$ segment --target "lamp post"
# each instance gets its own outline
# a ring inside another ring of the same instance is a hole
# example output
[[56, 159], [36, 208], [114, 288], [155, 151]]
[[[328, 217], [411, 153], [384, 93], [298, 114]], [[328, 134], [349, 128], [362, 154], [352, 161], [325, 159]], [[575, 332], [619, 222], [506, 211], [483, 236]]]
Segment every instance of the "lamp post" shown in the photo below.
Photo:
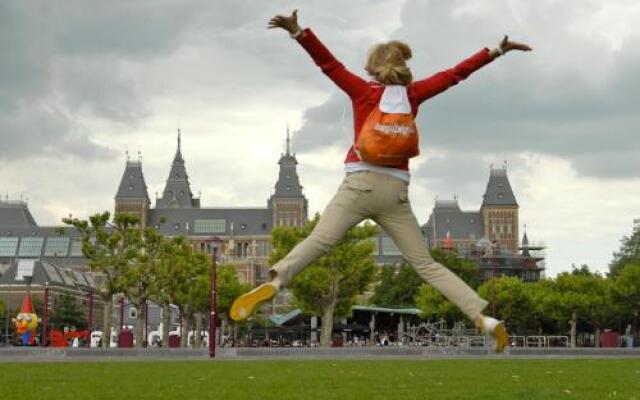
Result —
[[87, 304], [88, 304], [88, 308], [87, 327], [88, 337], [87, 337], [85, 346], [90, 348], [91, 346], [91, 336], [93, 321], [93, 293], [91, 289], [87, 294], [88, 299]]
[[146, 299], [145, 300], [145, 305], [144, 303], [145, 313], [145, 321], [144, 332], [143, 345], [145, 348], [148, 347], [148, 309], [148, 303]]
[[121, 297], [119, 302], [120, 304], [120, 324], [119, 331], [120, 335], [123, 331], [124, 329], [124, 297]]
[[492, 257], [491, 261], [492, 265], [492, 317], [496, 319], [496, 292], [495, 288], [496, 274], [496, 254], [495, 249], [496, 245], [495, 241], [491, 241], [491, 253]]
[[496, 316], [496, 300], [495, 281], [496, 280], [495, 273], [495, 261], [492, 261], [492, 317], [495, 318]]
[[211, 289], [209, 299], [209, 357], [214, 359], [216, 348], [216, 293], [217, 285], [216, 260], [218, 248], [222, 240], [216, 237], [215, 236], [205, 242], [210, 243], [212, 259], [212, 262], [210, 276], [210, 281]]
[[49, 283], [45, 282], [44, 296], [43, 315], [43, 325], [42, 336], [43, 336], [41, 344], [42, 348], [47, 346], [48, 328], [48, 314], [49, 292]]

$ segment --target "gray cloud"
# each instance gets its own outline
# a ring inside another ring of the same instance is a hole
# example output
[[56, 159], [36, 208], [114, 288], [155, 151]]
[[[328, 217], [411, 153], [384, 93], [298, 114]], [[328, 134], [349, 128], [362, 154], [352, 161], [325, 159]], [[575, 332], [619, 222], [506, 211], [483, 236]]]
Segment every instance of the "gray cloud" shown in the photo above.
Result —
[[353, 114], [350, 101], [341, 93], [332, 95], [325, 103], [318, 106], [310, 108], [305, 111], [303, 116], [304, 124], [300, 130], [295, 132], [293, 137], [292, 144], [297, 151], [302, 152], [311, 151], [315, 148], [320, 148], [329, 146], [338, 145], [345, 148], [349, 147], [353, 129]]
[[[595, 1], [577, 1], [527, 4], [502, 1], [482, 4], [481, 9], [466, 1], [434, 2], [410, 0], [402, 12], [402, 26], [392, 37], [408, 41], [414, 49], [412, 68], [416, 77], [425, 76], [452, 65], [486, 45], [494, 45], [506, 30], [516, 40], [528, 41], [534, 46], [534, 52], [529, 54], [510, 54], [477, 72], [466, 81], [424, 104], [418, 120], [422, 133], [423, 152], [429, 153], [431, 146], [453, 153], [459, 152], [477, 159], [482, 155], [528, 152], [536, 152], [568, 158], [580, 174], [587, 176], [610, 177], [640, 177], [640, 140], [636, 137], [640, 127], [636, 104], [640, 94], [640, 79], [636, 73], [640, 68], [640, 37], [631, 37], [623, 43], [619, 51], [612, 51], [608, 44], [594, 39], [591, 33], [567, 28], [594, 11]], [[305, 123], [295, 140], [306, 152], [318, 147], [343, 144], [342, 135], [333, 134], [343, 102], [340, 96], [332, 96], [325, 103], [305, 112]], [[423, 176], [432, 161], [416, 172], [416, 176]], [[323, 132], [333, 132], [322, 141], [317, 139]]]

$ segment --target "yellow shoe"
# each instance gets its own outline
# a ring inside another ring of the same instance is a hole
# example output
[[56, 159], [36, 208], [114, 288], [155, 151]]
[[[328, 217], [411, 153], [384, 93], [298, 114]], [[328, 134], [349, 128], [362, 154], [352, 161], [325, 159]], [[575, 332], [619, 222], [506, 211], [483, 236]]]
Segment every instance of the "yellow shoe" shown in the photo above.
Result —
[[504, 321], [500, 321], [490, 317], [482, 316], [481, 315], [479, 328], [483, 334], [492, 336], [496, 340], [495, 349], [496, 353], [502, 353], [508, 344], [508, 335], [505, 326]]
[[234, 301], [229, 313], [231, 318], [235, 321], [240, 321], [244, 320], [252, 314], [256, 306], [274, 297], [278, 292], [277, 286], [270, 281], [259, 286], [251, 291], [240, 296]]

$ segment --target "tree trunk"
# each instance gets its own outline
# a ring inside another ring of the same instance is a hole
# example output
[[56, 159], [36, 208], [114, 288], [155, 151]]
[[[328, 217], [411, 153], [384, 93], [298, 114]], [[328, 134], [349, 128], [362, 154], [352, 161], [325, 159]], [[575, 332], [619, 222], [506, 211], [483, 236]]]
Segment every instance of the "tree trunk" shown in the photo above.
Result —
[[337, 302], [337, 296], [334, 291], [333, 297], [329, 303], [322, 311], [322, 319], [321, 332], [320, 345], [323, 347], [330, 347], [332, 343], [333, 317], [335, 309]]
[[169, 347], [169, 334], [171, 327], [171, 308], [169, 303], [165, 303], [167, 304], [163, 304], [162, 309], [163, 316], [162, 321], [163, 325], [162, 336], [163, 347]]
[[102, 347], [106, 349], [110, 348], [111, 331], [113, 314], [113, 298], [111, 294], [106, 295], [108, 296], [103, 296], [104, 304], [103, 326]]
[[182, 326], [181, 339], [181, 343], [182, 347], [189, 347], [189, 341], [188, 339], [191, 321], [190, 320], [190, 316], [189, 316], [185, 313], [182, 317]]
[[572, 320], [570, 321], [571, 331], [571, 347], [574, 348], [576, 347], [576, 338], [577, 320], [577, 316], [575, 312], [573, 312], [572, 315]]
[[146, 304], [146, 300], [140, 300], [136, 305], [137, 309], [137, 313], [135, 335], [134, 340], [135, 338], [136, 347], [145, 347], [146, 343], [146, 331], [145, 327], [146, 313], [147, 310], [145, 306]]
[[199, 348], [201, 348], [202, 342], [202, 314], [200, 313], [195, 313], [195, 343], [194, 347]]
[[237, 347], [238, 345], [238, 328], [237, 324], [234, 323], [232, 326], [233, 336], [233, 347]]
[[[221, 337], [225, 337], [225, 335], [227, 335], [226, 338], [230, 337], [230, 333], [226, 333], [225, 331], [226, 327], [227, 329], [226, 318], [221, 318], [221, 327], [220, 329], [221, 333]], [[220, 345], [222, 347], [223, 347], [227, 344], [223, 341], [225, 340], [221, 340]]]
[[601, 347], [600, 344], [601, 329], [598, 327], [597, 327], [594, 334], [594, 342], [595, 342], [594, 346], [597, 348]]

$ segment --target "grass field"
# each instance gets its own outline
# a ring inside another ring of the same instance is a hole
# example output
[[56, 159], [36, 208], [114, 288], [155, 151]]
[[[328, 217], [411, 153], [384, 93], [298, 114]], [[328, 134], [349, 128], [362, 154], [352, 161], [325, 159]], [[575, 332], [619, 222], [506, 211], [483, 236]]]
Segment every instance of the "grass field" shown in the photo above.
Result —
[[0, 363], [0, 399], [218, 399], [302, 399], [338, 399], [342, 400], [367, 399], [492, 399], [640, 399], [640, 359], [557, 360], [506, 360], [373, 360], [299, 361], [234, 361], [82, 362]]

